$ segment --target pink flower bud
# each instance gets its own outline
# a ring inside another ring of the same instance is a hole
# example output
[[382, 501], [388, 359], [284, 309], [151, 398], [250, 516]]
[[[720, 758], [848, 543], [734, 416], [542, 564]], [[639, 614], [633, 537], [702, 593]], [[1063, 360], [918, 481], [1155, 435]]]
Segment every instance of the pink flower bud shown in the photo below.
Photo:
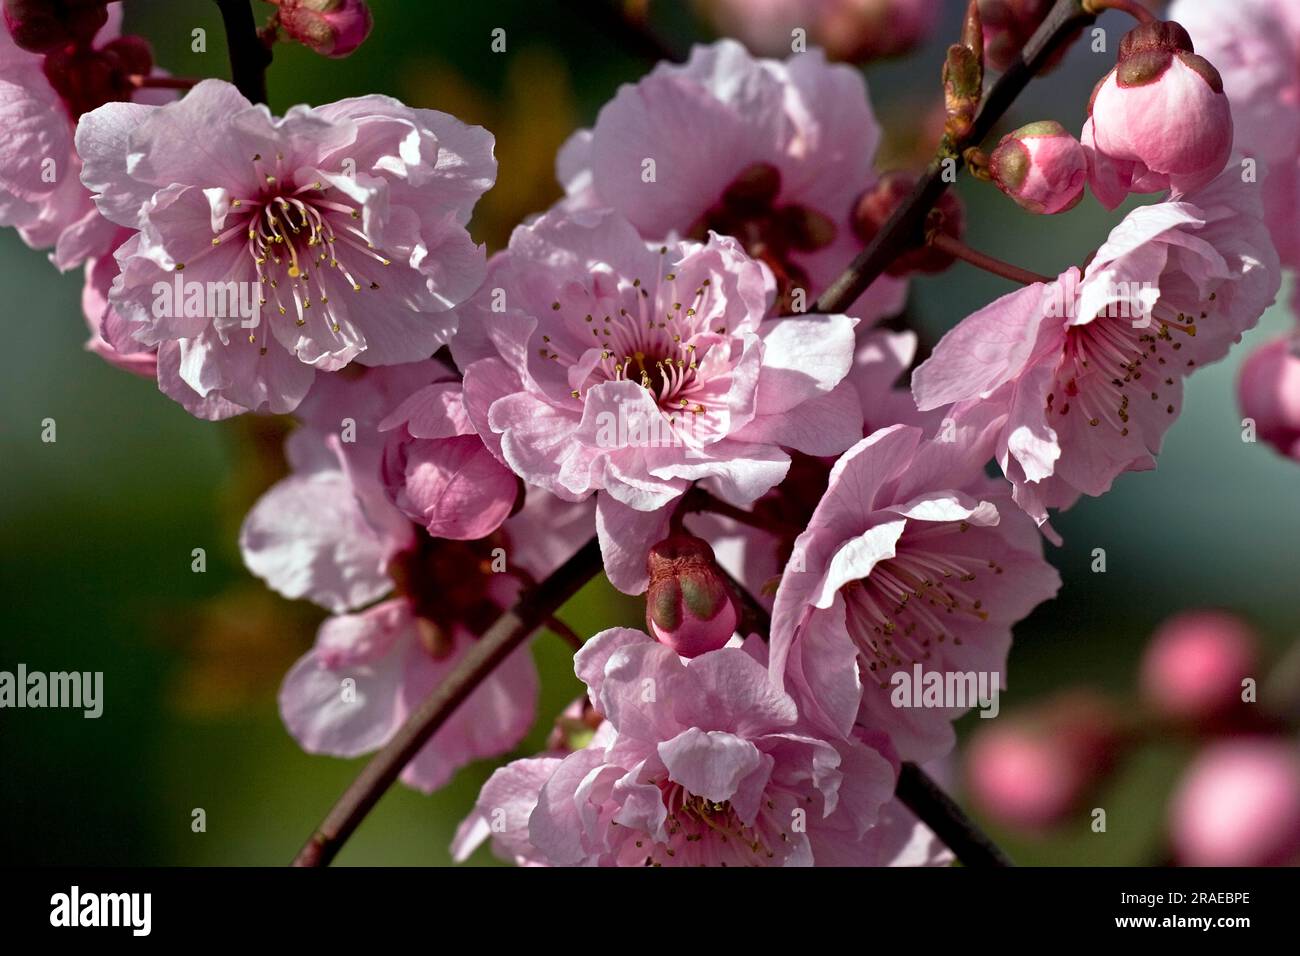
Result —
[[686, 533], [676, 533], [652, 547], [648, 555], [647, 628], [654, 637], [684, 657], [695, 657], [725, 645], [735, 632], [737, 614], [729, 594], [727, 583], [717, 566], [713, 550], [706, 541]]
[[46, 53], [72, 45], [84, 46], [89, 44], [107, 20], [106, 0], [4, 0], [3, 10], [4, 20], [16, 45], [29, 52]]
[[484, 537], [494, 531], [511, 515], [522, 498], [520, 480], [493, 456], [476, 434], [439, 438], [415, 438], [403, 427], [389, 439], [385, 447], [382, 472], [387, 494], [400, 511], [424, 527], [431, 536], [456, 540], [472, 540]]
[[1239, 618], [1226, 612], [1205, 610], [1178, 614], [1163, 623], [1152, 638], [1142, 661], [1140, 681], [1144, 698], [1161, 715], [1175, 719], [1200, 722], [1216, 718], [1241, 705], [1242, 679], [1252, 675], [1257, 661], [1257, 640], [1252, 630]]
[[990, 172], [996, 185], [1022, 207], [1033, 213], [1050, 215], [1070, 210], [1082, 199], [1087, 176], [1087, 163], [1081, 144], [1056, 121], [1042, 121], [1027, 125], [1004, 137], [990, 157]]
[[1036, 830], [1058, 823], [1076, 808], [1089, 787], [1109, 771], [1116, 755], [1120, 738], [1111, 705], [1089, 693], [1069, 692], [1026, 716], [998, 721], [996, 726], [976, 730], [965, 757], [967, 782], [972, 797], [985, 814], [1007, 826]]
[[1300, 862], [1300, 753], [1295, 742], [1285, 739], [1249, 738], [1226, 740], [1212, 745], [1200, 754], [1184, 774], [1170, 805], [1170, 837], [1179, 863], [1191, 866], [1281, 866]]
[[1289, 335], [1265, 344], [1251, 353], [1242, 366], [1238, 383], [1238, 393], [1242, 415], [1254, 420], [1258, 438], [1274, 446], [1282, 454], [1300, 463], [1300, 339]]
[[106, 103], [130, 100], [136, 89], [132, 82], [132, 76], [149, 74], [153, 67], [152, 51], [147, 41], [137, 35], [116, 38], [97, 49], [86, 46], [67, 46], [47, 53], [42, 65], [45, 76], [63, 101], [70, 115], [75, 119]]
[[1095, 196], [1108, 208], [1116, 208], [1130, 192], [1147, 193], [1169, 190], [1182, 194], [1204, 187], [1224, 169], [1234, 140], [1231, 112], [1219, 73], [1208, 61], [1194, 53], [1191, 38], [1178, 23], [1157, 21], [1139, 25], [1121, 41], [1118, 64], [1095, 89], [1081, 139], [1089, 161], [1089, 177]]
[[290, 37], [322, 55], [333, 58], [347, 57], [367, 38], [373, 25], [372, 16], [365, 0], [271, 0], [280, 7], [279, 18], [281, 26]]
[[[852, 224], [855, 234], [865, 242], [870, 242], [915, 187], [916, 177], [902, 170], [884, 174], [876, 185], [860, 197], [853, 212]], [[896, 259], [887, 270], [890, 275], [901, 276], [914, 272], [935, 273], [944, 271], [955, 261], [953, 256], [930, 245], [925, 245], [909, 251]], [[946, 191], [936, 205], [934, 210], [941, 219], [940, 230], [959, 240], [964, 232], [964, 208], [954, 192]]]

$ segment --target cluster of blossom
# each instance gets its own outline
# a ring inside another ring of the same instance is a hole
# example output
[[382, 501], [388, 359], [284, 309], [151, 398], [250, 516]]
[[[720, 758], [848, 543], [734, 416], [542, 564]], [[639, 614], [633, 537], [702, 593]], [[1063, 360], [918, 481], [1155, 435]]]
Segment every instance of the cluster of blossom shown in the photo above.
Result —
[[[492, 135], [447, 115], [374, 94], [275, 115], [222, 80], [202, 80], [178, 98], [145, 103], [134, 83], [72, 98], [42, 55], [0, 37], [0, 82], [6, 83], [0, 216], [63, 269], [86, 263], [85, 307], [95, 352], [157, 384], [198, 418], [291, 413], [299, 423], [285, 447], [292, 470], [248, 514], [239, 540], [248, 567], [283, 596], [312, 600], [333, 614], [284, 681], [279, 700], [287, 728], [307, 751], [350, 757], [381, 748], [525, 587], [542, 580], [595, 533], [609, 582], [629, 595], [647, 593], [647, 633], [616, 627], [588, 640], [574, 659], [588, 694], [561, 717], [547, 752], [497, 770], [456, 839], [462, 857], [488, 839], [499, 854], [524, 864], [937, 864], [951, 855], [893, 796], [900, 763], [932, 761], [953, 749], [953, 722], [972, 702], [900, 708], [893, 690], [914, 672], [1003, 676], [1013, 627], [1061, 586], [1043, 551], [1049, 511], [1107, 491], [1120, 473], [1149, 468], [1180, 408], [1183, 379], [1225, 354], [1276, 297], [1280, 272], [1258, 190], [1229, 159], [1233, 126], [1222, 82], [1176, 23], [1134, 29], [1094, 97], [1080, 143], [1052, 122], [1017, 131], [988, 159], [992, 178], [1026, 210], [1054, 214], [1076, 203], [1086, 182], [1110, 208], [1132, 193], [1170, 193], [1129, 213], [1086, 265], [1003, 297], [959, 322], [901, 389], [917, 339], [874, 327], [903, 306], [909, 272], [941, 269], [953, 259], [936, 248], [911, 251], [839, 314], [807, 311], [900, 202], [900, 179], [873, 171], [880, 134], [861, 74], [814, 49], [778, 62], [721, 39], [622, 88], [556, 157], [564, 197], [489, 259], [466, 229], [476, 203], [497, 177]], [[431, 792], [469, 761], [509, 753], [536, 720], [537, 676], [525, 647], [481, 682], [403, 771], [406, 784]], [[770, 635], [740, 630], [733, 584], [720, 567], [772, 611]], [[213, 307], [213, 291], [247, 290], [250, 309]], [[76, 50], [114, 49], [115, 18]], [[960, 212], [949, 199], [944, 230], [959, 231]], [[60, 169], [53, 184], [39, 174], [47, 155]]]
[[1162, 623], [1148, 643], [1139, 668], [1139, 701], [1128, 707], [1083, 687], [1060, 691], [1011, 718], [973, 734], [964, 755], [969, 793], [985, 814], [1004, 825], [1029, 835], [1044, 835], [1100, 801], [1100, 790], [1147, 743], [1178, 739], [1194, 741], [1197, 752], [1174, 785], [1167, 803], [1167, 853], [1173, 861], [1189, 866], [1289, 866], [1300, 862], [1300, 753], [1295, 746], [1294, 712], [1275, 706], [1294, 692], [1280, 685], [1294, 682], [1295, 650], [1261, 681], [1262, 654], [1256, 632], [1241, 618], [1226, 611], [1206, 609], [1181, 612]]

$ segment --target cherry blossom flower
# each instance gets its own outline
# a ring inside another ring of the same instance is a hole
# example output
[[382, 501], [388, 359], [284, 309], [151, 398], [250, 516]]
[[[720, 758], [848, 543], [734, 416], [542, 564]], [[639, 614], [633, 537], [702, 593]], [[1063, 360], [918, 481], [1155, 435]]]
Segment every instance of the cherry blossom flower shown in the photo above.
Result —
[[646, 588], [646, 551], [662, 537], [670, 506], [695, 481], [733, 505], [749, 504], [782, 480], [790, 466], [786, 448], [817, 455], [837, 454], [861, 435], [859, 400], [846, 380], [853, 357], [855, 320], [841, 314], [767, 318], [775, 291], [770, 271], [744, 254], [735, 240], [713, 234], [705, 245], [685, 240], [648, 246], [617, 212], [553, 212], [515, 231], [508, 249], [493, 259], [483, 289], [460, 313], [461, 329], [452, 349], [465, 375], [465, 404], [479, 436], [525, 481], [572, 501], [599, 491], [597, 523], [607, 574], [617, 587], [634, 594]]
[[[80, 183], [81, 160], [74, 146], [74, 130], [83, 110], [115, 98], [162, 103], [174, 94], [157, 90], [136, 91], [126, 83], [127, 72], [149, 72], [149, 53], [137, 38], [119, 38], [122, 16], [121, 5], [112, 4], [90, 47], [77, 53], [75, 60], [58, 52], [49, 57], [17, 47], [8, 29], [0, 28], [0, 226], [14, 226], [25, 243], [33, 249], [51, 249], [50, 260], [63, 272], [76, 267], [92, 257], [104, 256], [113, 246], [116, 227], [97, 212], [90, 192]], [[80, 72], [93, 66], [95, 83], [84, 82]], [[54, 81], [68, 81], [60, 90]]]
[[976, 405], [998, 407], [1004, 417], [995, 452], [1021, 506], [1043, 524], [1049, 507], [1069, 508], [1081, 494], [1102, 495], [1122, 471], [1153, 469], [1164, 434], [1182, 408], [1182, 381], [1197, 369], [1221, 358], [1272, 302], [1280, 285], [1278, 260], [1263, 224], [1258, 184], [1245, 184], [1232, 168], [1207, 188], [1184, 199], [1137, 208], [1114, 230], [1083, 273], [1073, 267], [1051, 283], [1030, 285], [998, 300], [963, 320], [942, 339], [929, 360], [914, 372], [912, 386], [920, 409], [957, 402], [953, 415], [959, 418]]
[[[559, 152], [556, 169], [567, 193], [566, 208], [615, 207], [651, 242], [674, 233], [703, 241], [711, 230], [740, 240], [750, 255], [764, 261], [776, 276], [782, 312], [805, 311], [862, 247], [848, 221], [857, 197], [876, 183], [873, 161], [881, 136], [861, 75], [847, 66], [828, 65], [820, 50], [797, 55], [783, 62], [755, 59], [734, 41], [725, 40], [694, 48], [686, 64], [660, 64], [637, 84], [626, 85], [602, 108], [593, 129], [576, 132]], [[870, 323], [901, 308], [907, 288], [902, 280], [883, 276], [845, 311]], [[795, 298], [795, 289], [803, 289], [802, 306]]]
[[857, 724], [885, 732], [902, 760], [928, 760], [948, 752], [954, 740], [950, 722], [976, 702], [945, 702], [947, 706], [897, 707], [892, 700], [895, 674], [911, 675], [915, 664], [927, 672], [984, 675], [1002, 685], [1012, 626], [1059, 589], [1059, 576], [1043, 557], [1040, 533], [1012, 503], [1004, 485], [983, 475], [995, 422], [992, 418], [977, 427], [970, 418], [952, 433], [952, 440], [923, 439], [921, 429], [903, 424], [881, 429], [859, 442], [838, 460], [806, 531], [798, 537], [776, 593], [772, 625], [772, 679], [795, 697], [806, 717], [823, 732], [847, 737]]
[[[378, 472], [384, 441], [377, 428], [378, 408], [392, 391], [445, 371], [437, 362], [368, 370], [346, 390], [331, 378], [303, 404], [310, 421], [291, 435], [286, 448], [294, 472], [270, 489], [247, 516], [239, 539], [247, 567], [286, 597], [308, 599], [334, 613], [321, 627], [314, 647], [292, 667], [280, 691], [280, 709], [288, 729], [308, 752], [354, 757], [382, 746], [520, 591], [520, 574], [545, 576], [575, 549], [589, 532], [590, 514], [537, 491], [518, 515], [494, 533], [474, 541], [436, 540], [414, 525], [386, 499]], [[442, 786], [455, 770], [471, 760], [502, 754], [516, 745], [533, 722], [538, 682], [527, 647], [514, 652], [480, 685], [403, 771], [403, 782], [427, 792]], [[339, 413], [356, 426], [356, 441], [343, 441]]]
[[765, 648], [755, 637], [741, 646], [724, 647], [685, 661], [641, 631], [615, 627], [591, 638], [575, 657], [575, 670], [588, 687], [593, 707], [606, 717], [587, 747], [565, 755], [548, 755], [510, 764], [493, 775], [457, 838], [456, 854], [461, 859], [489, 834], [502, 854], [522, 862], [562, 866], [724, 865], [869, 865], [917, 846], [913, 842], [914, 823], [894, 811], [889, 822], [906, 834], [871, 834], [891, 793], [896, 770], [890, 759], [861, 738], [832, 743], [807, 734], [791, 697], [770, 685], [764, 665]]
[[[475, 291], [484, 274], [483, 252], [464, 229], [475, 202], [496, 176], [490, 133], [434, 111], [413, 109], [385, 96], [358, 97], [318, 108], [294, 107], [280, 120], [221, 80], [199, 82], [182, 100], [160, 107], [111, 103], [84, 116], [76, 132], [84, 179], [107, 219], [138, 231], [116, 253], [122, 272], [110, 298], [141, 350], [174, 342], [180, 353], [179, 378], [203, 397], [215, 395], [252, 410], [290, 411], [301, 401], [317, 371], [335, 371], [355, 360], [364, 365], [388, 365], [425, 359], [455, 331], [453, 307]], [[209, 293], [193, 308], [159, 308], [159, 289], [175, 282]], [[236, 289], [258, 303], [251, 317], [210, 303], [214, 291]]]

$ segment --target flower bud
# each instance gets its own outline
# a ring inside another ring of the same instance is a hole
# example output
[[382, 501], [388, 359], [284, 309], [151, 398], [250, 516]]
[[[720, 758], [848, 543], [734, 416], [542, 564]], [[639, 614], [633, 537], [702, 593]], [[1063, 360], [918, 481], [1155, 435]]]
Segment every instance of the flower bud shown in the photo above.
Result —
[[1139, 25], [1122, 40], [1117, 66], [1096, 86], [1081, 139], [1089, 162], [1089, 177], [1095, 196], [1108, 208], [1116, 208], [1130, 192], [1147, 193], [1172, 190], [1182, 195], [1205, 186], [1224, 169], [1233, 143], [1232, 115], [1219, 73], [1208, 61], [1194, 53], [1191, 38], [1178, 23], [1155, 21]]
[[1183, 776], [1170, 804], [1170, 834], [1177, 861], [1188, 866], [1283, 866], [1300, 862], [1300, 754], [1295, 743], [1288, 739], [1238, 738], [1215, 743], [1198, 756]]
[[684, 657], [695, 657], [725, 645], [735, 632], [737, 613], [730, 596], [727, 583], [717, 564], [712, 548], [700, 538], [679, 531], [652, 547], [648, 555], [647, 628], [654, 637]]
[[1118, 753], [1121, 734], [1110, 703], [1089, 693], [1069, 692], [1045, 704], [1029, 714], [999, 721], [997, 726], [977, 729], [965, 754], [966, 774], [971, 795], [983, 812], [1007, 826], [1035, 830], [1057, 824], [1078, 806], [1085, 793], [1109, 771]]
[[373, 25], [372, 16], [365, 0], [272, 0], [279, 8], [279, 23], [290, 37], [322, 55], [333, 58], [347, 57], [367, 38]]
[[[860, 197], [854, 209], [852, 223], [855, 234], [865, 242], [870, 242], [915, 187], [916, 179], [911, 173], [895, 171], [883, 175], [875, 186]], [[937, 273], [946, 270], [955, 260], [953, 256], [930, 245], [923, 245], [909, 251], [898, 257], [886, 270], [890, 274], [898, 277], [912, 272]], [[950, 191], [945, 191], [931, 213], [930, 225], [959, 240], [964, 232], [964, 212], [960, 200]]]
[[1252, 630], [1239, 617], [1222, 611], [1200, 610], [1175, 615], [1158, 628], [1143, 656], [1140, 679], [1143, 697], [1158, 714], [1177, 720], [1201, 722], [1222, 716], [1241, 705], [1242, 679], [1252, 676], [1257, 660], [1257, 640]]
[[990, 157], [989, 171], [996, 185], [1023, 208], [1033, 213], [1051, 215], [1072, 209], [1082, 199], [1087, 177], [1087, 163], [1081, 144], [1056, 121], [1042, 121], [1027, 125], [1003, 137]]
[[130, 100], [135, 90], [131, 77], [137, 75], [148, 75], [153, 69], [152, 51], [147, 41], [137, 36], [124, 36], [113, 40], [98, 49], [82, 46], [68, 46], [47, 54], [43, 62], [44, 74], [74, 119], [107, 103]]
[[1257, 437], [1273, 446], [1283, 455], [1300, 462], [1300, 338], [1288, 336], [1262, 345], [1250, 354], [1242, 366], [1238, 383], [1238, 394], [1242, 414], [1255, 422]]
[[494, 457], [476, 434], [439, 438], [415, 438], [403, 427], [386, 442], [382, 466], [382, 477], [388, 497], [405, 515], [424, 527], [431, 536], [456, 540], [474, 540], [484, 537], [497, 529], [516, 509], [523, 499], [521, 481]]
[[46, 53], [72, 45], [87, 46], [107, 20], [106, 0], [4, 0], [3, 9], [4, 20], [16, 45], [29, 52]]

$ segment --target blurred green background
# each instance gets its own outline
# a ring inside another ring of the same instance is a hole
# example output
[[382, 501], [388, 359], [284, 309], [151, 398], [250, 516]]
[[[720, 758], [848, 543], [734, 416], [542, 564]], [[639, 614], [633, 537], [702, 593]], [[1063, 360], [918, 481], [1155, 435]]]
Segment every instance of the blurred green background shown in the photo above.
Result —
[[[279, 724], [274, 695], [283, 670], [310, 644], [320, 612], [276, 598], [243, 570], [234, 542], [242, 513], [279, 472], [279, 424], [241, 420], [214, 425], [194, 420], [145, 381], [120, 373], [85, 351], [79, 275], [62, 276], [8, 231], [0, 235], [0, 308], [12, 359], [1, 381], [0, 587], [6, 613], [0, 669], [103, 670], [106, 703], [98, 721], [70, 711], [0, 710], [0, 860], [9, 863], [168, 864], [279, 864], [287, 862], [362, 763], [303, 755]], [[1278, 306], [1226, 361], [1195, 376], [1156, 472], [1125, 476], [1104, 500], [1086, 499], [1056, 522], [1067, 543], [1049, 554], [1066, 581], [1060, 596], [1018, 628], [1004, 713], [1062, 685], [1084, 682], [1123, 695], [1131, 689], [1136, 658], [1155, 624], [1178, 608], [1213, 605], [1234, 608], [1256, 624], [1275, 656], [1300, 633], [1296, 570], [1300, 565], [1300, 471], [1261, 445], [1243, 444], [1233, 390], [1236, 368], [1250, 346], [1283, 331], [1291, 318]], [[499, 249], [514, 222], [554, 200], [553, 152], [574, 127], [588, 124], [621, 82], [635, 80], [650, 64], [591, 19], [583, 2], [374, 0], [375, 32], [352, 58], [330, 62], [291, 44], [278, 45], [269, 78], [273, 109], [380, 91], [484, 125], [496, 133], [500, 175], [473, 225], [476, 236]], [[1092, 834], [1083, 820], [1033, 842], [995, 831], [1021, 863], [1142, 865], [1163, 859], [1162, 810], [1186, 743], [1147, 748], [1116, 776], [1100, 804], [1109, 808], [1109, 833]], [[493, 764], [470, 766], [432, 798], [396, 787], [339, 856], [342, 864], [446, 864], [448, 840]], [[1117, 219], [1092, 201], [1048, 222], [1021, 214], [990, 187], [964, 180], [971, 245], [1047, 274], [1083, 260]], [[161, 65], [177, 75], [228, 75], [216, 6], [204, 0], [128, 4], [127, 30], [147, 36]], [[908, 126], [935, 103], [943, 48], [956, 35], [956, 0], [938, 37], [907, 59], [865, 69], [896, 162], [914, 159]], [[1078, 130], [1090, 88], [1114, 59], [1078, 46], [1060, 70], [1032, 86], [1008, 119], [1011, 125], [1049, 117]], [[961, 264], [942, 277], [915, 280], [909, 314], [930, 340], [1010, 286]], [[519, 753], [539, 748], [556, 713], [579, 692], [564, 643], [546, 633], [533, 642], [545, 685], [537, 725]], [[563, 616], [583, 634], [638, 620], [642, 611], [601, 583], [572, 601]], [[655, 25], [676, 48], [710, 37], [681, 4], [659, 3]], [[507, 29], [507, 53], [489, 52], [490, 31]], [[1090, 573], [1091, 551], [1106, 548], [1108, 573]], [[207, 29], [208, 52], [191, 53], [191, 30]], [[57, 443], [40, 442], [41, 420], [57, 420]], [[1116, 43], [1125, 24], [1112, 13], [1101, 21]], [[191, 551], [206, 548], [207, 572], [191, 572]], [[191, 810], [206, 810], [207, 832], [191, 832]]]

